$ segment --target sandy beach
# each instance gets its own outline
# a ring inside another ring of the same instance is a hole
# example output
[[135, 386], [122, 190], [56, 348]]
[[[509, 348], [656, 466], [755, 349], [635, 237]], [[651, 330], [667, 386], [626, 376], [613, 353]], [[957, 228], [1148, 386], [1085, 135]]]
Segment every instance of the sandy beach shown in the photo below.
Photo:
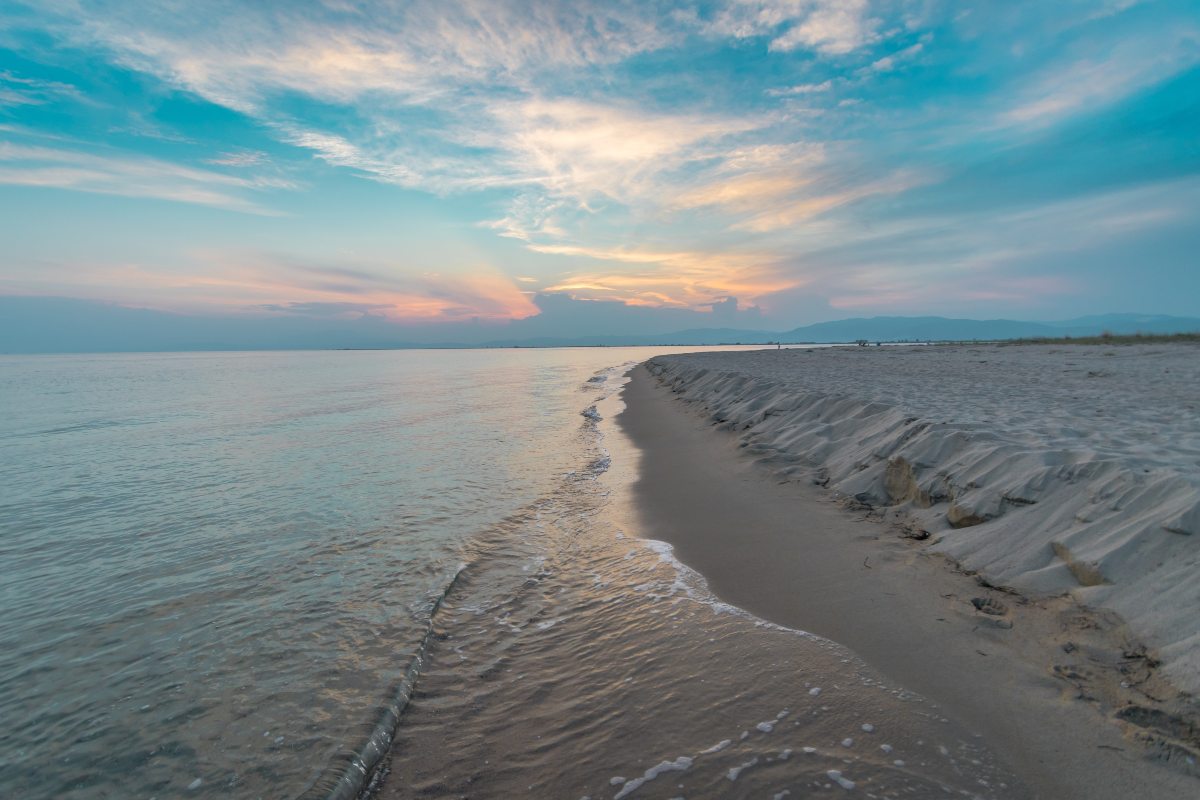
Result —
[[674, 356], [653, 359], [633, 372], [620, 424], [643, 453], [636, 497], [646, 535], [673, 543], [680, 560], [701, 572], [716, 595], [772, 622], [809, 630], [849, 646], [884, 675], [942, 705], [948, 716], [981, 736], [1040, 797], [1194, 797], [1200, 788], [1196, 770], [1200, 568], [1197, 561], [1200, 433], [1193, 388], [1200, 383], [1200, 349], [1193, 347], [944, 346], [923, 348], [845, 348]]

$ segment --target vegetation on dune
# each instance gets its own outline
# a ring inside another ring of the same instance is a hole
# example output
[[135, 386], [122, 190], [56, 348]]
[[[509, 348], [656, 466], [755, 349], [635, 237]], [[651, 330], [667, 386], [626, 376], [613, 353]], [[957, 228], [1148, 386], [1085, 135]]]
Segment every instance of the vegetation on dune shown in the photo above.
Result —
[[1140, 333], [1116, 335], [1106, 331], [1097, 336], [1070, 337], [1039, 337], [1016, 339], [1000, 343], [1011, 345], [1034, 344], [1086, 344], [1094, 345], [1157, 344], [1191, 342], [1200, 342], [1200, 332], [1165, 334], [1146, 334]]

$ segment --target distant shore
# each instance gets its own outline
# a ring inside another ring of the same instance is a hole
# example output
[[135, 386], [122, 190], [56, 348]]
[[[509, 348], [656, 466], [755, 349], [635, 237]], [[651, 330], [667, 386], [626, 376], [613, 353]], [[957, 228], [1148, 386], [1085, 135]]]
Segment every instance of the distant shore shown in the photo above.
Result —
[[683, 561], [703, 573], [717, 595], [766, 619], [828, 636], [854, 649], [885, 674], [943, 704], [960, 722], [979, 733], [1045, 797], [1189, 797], [1200, 788], [1196, 763], [1200, 637], [1194, 612], [1200, 585], [1196, 507], [1200, 506], [1200, 418], [1189, 390], [1200, 382], [1200, 348], [1190, 343], [1158, 346], [847, 348], [657, 357], [634, 371], [621, 424], [645, 454], [637, 492], [649, 535], [670, 541]]

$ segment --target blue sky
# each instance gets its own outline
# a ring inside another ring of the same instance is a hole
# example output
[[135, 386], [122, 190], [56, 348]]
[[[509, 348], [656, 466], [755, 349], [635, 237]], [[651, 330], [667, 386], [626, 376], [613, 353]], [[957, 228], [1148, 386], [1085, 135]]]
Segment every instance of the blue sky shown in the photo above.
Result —
[[475, 319], [498, 323], [587, 302], [589, 319], [609, 308], [615, 332], [628, 323], [623, 304], [661, 310], [673, 321], [781, 329], [828, 319], [892, 313], [1049, 320], [1110, 311], [1200, 314], [1200, 15], [1195, 1], [883, 2], [860, 0], [727, 0], [708, 2], [247, 2], [0, 1], [0, 294], [75, 297], [171, 311], [244, 315], [381, 316], [408, 327], [449, 326]]

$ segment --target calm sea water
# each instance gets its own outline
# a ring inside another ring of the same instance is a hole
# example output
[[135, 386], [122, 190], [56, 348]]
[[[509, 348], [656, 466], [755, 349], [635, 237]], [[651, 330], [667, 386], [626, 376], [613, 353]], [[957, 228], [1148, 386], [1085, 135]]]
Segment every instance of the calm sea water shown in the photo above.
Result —
[[[585, 350], [331, 352], [0, 357], [0, 797], [354, 797], [380, 757], [390, 765], [387, 796], [510, 796], [518, 787], [537, 796], [582, 796], [594, 785], [614, 794], [642, 771], [671, 760], [665, 772], [712, 777], [691, 763], [718, 740], [738, 741], [705, 755], [718, 777], [739, 764], [787, 760], [746, 750], [758, 722], [791, 718], [795, 734], [834, 744], [868, 715], [931, 759], [918, 770], [878, 749], [858, 765], [858, 779], [902, 787], [951, 786], [964, 775], [1003, 787], [1004, 774], [920, 701], [886, 684], [833, 643], [772, 628], [721, 605], [661, 547], [636, 540], [636, 523], [612, 513], [613, 493], [636, 472], [630, 453], [611, 477], [604, 419], [620, 409], [614, 393], [628, 365], [655, 350]], [[760, 778], [828, 781], [846, 754], [830, 752], [830, 758]], [[816, 702], [810, 688], [837, 677], [842, 698], [801, 726], [798, 707]], [[724, 676], [716, 693], [703, 676]], [[751, 674], [745, 653], [760, 658]]]

